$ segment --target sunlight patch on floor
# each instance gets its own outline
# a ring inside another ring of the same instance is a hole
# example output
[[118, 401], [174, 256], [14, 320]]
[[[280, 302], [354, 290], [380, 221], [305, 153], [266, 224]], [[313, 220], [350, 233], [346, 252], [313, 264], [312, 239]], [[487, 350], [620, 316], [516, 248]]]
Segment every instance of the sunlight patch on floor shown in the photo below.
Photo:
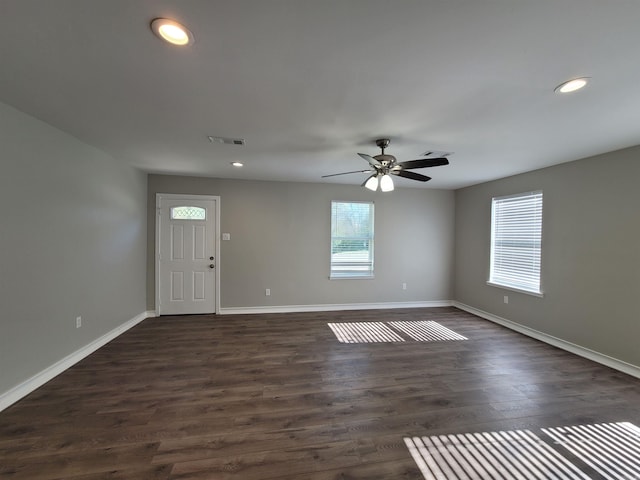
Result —
[[404, 342], [405, 340], [382, 322], [356, 322], [352, 323], [328, 323], [328, 325], [341, 343], [375, 343]]
[[387, 323], [395, 329], [400, 331], [417, 341], [436, 341], [459, 340], [467, 340], [467, 338], [449, 329], [434, 321], [395, 321]]
[[[593, 478], [581, 470], [580, 465], [584, 468], [590, 467], [604, 478], [614, 480], [640, 480], [640, 429], [630, 422], [540, 429], [540, 436], [529, 430], [489, 432], [404, 438], [404, 441], [410, 453], [426, 480], [479, 479], [588, 479]], [[572, 462], [561, 453], [563, 448], [575, 456]]]
[[626, 479], [640, 479], [640, 428], [628, 422], [586, 425], [552, 428], [543, 428], [542, 430], [559, 444], [595, 470], [605, 478], [613, 480]]
[[439, 479], [542, 479], [552, 478], [575, 479], [585, 479], [589, 478], [531, 432], [527, 430], [515, 431], [487, 432], [482, 433], [405, 438], [405, 443], [426, 480]]
[[405, 335], [411, 340], [423, 342], [430, 341], [467, 340], [467, 338], [449, 329], [434, 321], [394, 321], [390, 322], [366, 322], [332, 323], [327, 324], [341, 343], [375, 343], [406, 342], [401, 334]]

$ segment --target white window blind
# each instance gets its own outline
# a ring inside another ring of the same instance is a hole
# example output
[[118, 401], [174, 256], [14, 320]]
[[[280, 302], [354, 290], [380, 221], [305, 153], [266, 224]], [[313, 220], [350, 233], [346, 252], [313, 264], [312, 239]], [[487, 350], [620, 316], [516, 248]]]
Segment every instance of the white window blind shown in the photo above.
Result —
[[330, 278], [372, 277], [374, 264], [373, 250], [374, 238], [374, 205], [370, 202], [345, 202], [333, 201], [331, 205], [331, 255]]
[[497, 197], [492, 199], [492, 214], [490, 272], [489, 283], [541, 295], [540, 280], [543, 195], [541, 191], [528, 193], [505, 197]]

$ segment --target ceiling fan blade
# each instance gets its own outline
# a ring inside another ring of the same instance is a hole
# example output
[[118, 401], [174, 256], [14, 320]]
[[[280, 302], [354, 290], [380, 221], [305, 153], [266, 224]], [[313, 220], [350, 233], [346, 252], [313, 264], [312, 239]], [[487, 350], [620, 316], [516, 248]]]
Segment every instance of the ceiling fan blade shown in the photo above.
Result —
[[361, 173], [370, 172], [372, 171], [369, 169], [364, 169], [366, 170], [361, 170], [346, 172], [321, 176], [321, 178], [325, 178], [330, 177], [342, 175], [357, 173]]
[[424, 175], [409, 171], [403, 170], [393, 170], [389, 173], [391, 173], [395, 175], [414, 180], [425, 182], [431, 180], [431, 177], [426, 176]]
[[381, 165], [380, 164], [376, 159], [369, 155], [361, 153], [358, 153], [359, 157], [360, 156], [368, 162], [371, 166], [375, 167], [379, 167]]
[[431, 167], [446, 165], [450, 164], [449, 163], [448, 159], [444, 157], [437, 158], [421, 159], [401, 162], [396, 165], [406, 169], [411, 169]]

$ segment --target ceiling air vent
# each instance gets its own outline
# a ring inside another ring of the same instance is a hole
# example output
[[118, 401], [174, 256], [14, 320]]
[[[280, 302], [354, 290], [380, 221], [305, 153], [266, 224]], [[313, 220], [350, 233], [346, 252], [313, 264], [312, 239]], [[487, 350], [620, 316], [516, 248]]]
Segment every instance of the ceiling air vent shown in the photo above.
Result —
[[207, 137], [211, 143], [219, 143], [223, 144], [243, 146], [246, 144], [245, 139], [241, 138], [219, 137], [213, 136], [209, 136]]

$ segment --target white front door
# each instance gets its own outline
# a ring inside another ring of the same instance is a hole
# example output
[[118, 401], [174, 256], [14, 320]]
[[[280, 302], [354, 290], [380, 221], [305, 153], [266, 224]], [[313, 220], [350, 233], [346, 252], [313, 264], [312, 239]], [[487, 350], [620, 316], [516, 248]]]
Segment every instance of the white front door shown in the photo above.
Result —
[[216, 313], [216, 305], [217, 231], [217, 198], [208, 196], [158, 194], [157, 199], [158, 221], [156, 246], [157, 260], [156, 266], [157, 272], [157, 312], [163, 315]]

